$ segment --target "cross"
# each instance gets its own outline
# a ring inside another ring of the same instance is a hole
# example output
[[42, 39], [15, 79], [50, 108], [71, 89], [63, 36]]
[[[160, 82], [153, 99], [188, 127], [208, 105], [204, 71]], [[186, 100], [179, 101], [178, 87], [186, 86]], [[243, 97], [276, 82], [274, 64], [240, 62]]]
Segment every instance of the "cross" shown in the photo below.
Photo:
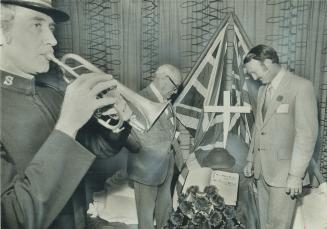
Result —
[[223, 125], [224, 133], [223, 138], [224, 148], [226, 148], [227, 139], [231, 116], [231, 113], [250, 113], [251, 109], [251, 106], [231, 106], [230, 103], [230, 91], [224, 91], [224, 95], [223, 106], [204, 106], [204, 112], [212, 112], [223, 113], [224, 124]]

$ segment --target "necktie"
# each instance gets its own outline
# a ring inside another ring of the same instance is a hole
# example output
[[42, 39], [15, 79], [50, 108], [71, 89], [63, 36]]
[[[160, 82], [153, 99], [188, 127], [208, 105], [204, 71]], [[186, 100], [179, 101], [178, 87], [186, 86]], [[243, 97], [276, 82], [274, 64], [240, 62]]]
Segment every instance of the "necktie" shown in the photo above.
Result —
[[264, 120], [268, 109], [268, 108], [271, 98], [272, 91], [272, 87], [270, 83], [267, 87], [265, 95], [265, 100], [263, 105], [262, 114]]

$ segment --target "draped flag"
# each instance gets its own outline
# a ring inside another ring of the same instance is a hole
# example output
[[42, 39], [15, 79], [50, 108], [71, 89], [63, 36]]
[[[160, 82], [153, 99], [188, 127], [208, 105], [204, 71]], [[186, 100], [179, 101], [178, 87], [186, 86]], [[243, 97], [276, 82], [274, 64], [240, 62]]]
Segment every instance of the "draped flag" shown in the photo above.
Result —
[[[177, 117], [180, 121], [190, 132], [194, 137], [194, 147], [191, 153], [209, 152], [215, 148], [224, 148], [223, 123], [223, 113], [212, 113], [204, 112], [203, 106], [219, 106], [223, 105], [223, 91], [230, 91], [231, 97], [229, 106], [252, 106], [252, 111], [246, 114], [240, 113], [231, 113], [228, 125], [228, 131], [238, 135], [247, 145], [250, 141], [250, 132], [254, 119], [255, 106], [254, 98], [248, 90], [252, 88], [253, 80], [244, 73], [242, 62], [244, 57], [249, 50], [250, 44], [248, 39], [235, 14], [230, 14], [223, 21], [184, 82], [184, 88], [174, 103]], [[178, 181], [177, 187], [182, 186], [185, 181], [188, 169], [186, 165]]]

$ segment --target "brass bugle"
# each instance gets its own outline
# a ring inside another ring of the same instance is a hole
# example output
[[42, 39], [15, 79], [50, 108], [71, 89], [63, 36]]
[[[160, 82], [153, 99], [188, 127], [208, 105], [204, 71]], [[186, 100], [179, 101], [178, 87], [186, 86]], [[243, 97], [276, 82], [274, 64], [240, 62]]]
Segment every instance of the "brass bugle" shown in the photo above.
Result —
[[[94, 116], [100, 124], [109, 129], [115, 132], [119, 132], [124, 122], [127, 121], [131, 126], [139, 131], [144, 132], [149, 130], [156, 121], [160, 115], [165, 109], [169, 103], [157, 103], [150, 100], [138, 94], [122, 84], [116, 80], [117, 85], [116, 89], [118, 93], [123, 99], [131, 110], [132, 114], [128, 120], [124, 120], [123, 110], [122, 112], [117, 104], [114, 105], [115, 110], [117, 111], [118, 119], [118, 123], [114, 125], [110, 124], [113, 118], [104, 118], [98, 111]], [[60, 61], [52, 55], [49, 55], [48, 58], [59, 66], [63, 70], [64, 74], [64, 80], [69, 83], [80, 76], [76, 71], [80, 69], [85, 69], [91, 72], [105, 74], [104, 72], [97, 67], [78, 55], [70, 53], [63, 56]], [[79, 64], [74, 67], [69, 66], [69, 62], [72, 61]], [[67, 73], [73, 77], [73, 79], [68, 78], [65, 73]]]

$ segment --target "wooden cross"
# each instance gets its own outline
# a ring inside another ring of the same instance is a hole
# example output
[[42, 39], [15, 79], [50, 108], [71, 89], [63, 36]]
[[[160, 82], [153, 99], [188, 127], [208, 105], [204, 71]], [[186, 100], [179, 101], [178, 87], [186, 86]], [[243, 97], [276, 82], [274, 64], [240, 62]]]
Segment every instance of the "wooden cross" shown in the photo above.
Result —
[[224, 119], [223, 123], [223, 127], [224, 131], [223, 139], [224, 148], [226, 148], [227, 138], [229, 130], [230, 121], [231, 117], [231, 113], [250, 113], [251, 109], [251, 106], [231, 106], [230, 103], [230, 91], [224, 91], [224, 95], [223, 106], [204, 106], [204, 112], [208, 112], [223, 113], [223, 119]]

